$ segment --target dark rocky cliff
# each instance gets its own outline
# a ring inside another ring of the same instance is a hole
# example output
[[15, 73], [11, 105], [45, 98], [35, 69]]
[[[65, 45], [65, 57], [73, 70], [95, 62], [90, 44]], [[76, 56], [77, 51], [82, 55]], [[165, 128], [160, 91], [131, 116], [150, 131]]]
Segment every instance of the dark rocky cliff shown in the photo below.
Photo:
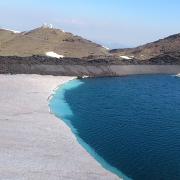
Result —
[[31, 57], [0, 57], [0, 73], [7, 74], [7, 73], [14, 74], [37, 74], [54, 75], [77, 76], [89, 76], [93, 77], [98, 76], [116, 76], [132, 74], [160, 73], [176, 74], [180, 72], [180, 66], [179, 61], [170, 57], [166, 57], [165, 59], [161, 58], [153, 60], [147, 61], [142, 62], [134, 59], [121, 61], [118, 59], [111, 58], [97, 59], [88, 59], [68, 58], [59, 59], [53, 58], [49, 58], [41, 56], [33, 56]]

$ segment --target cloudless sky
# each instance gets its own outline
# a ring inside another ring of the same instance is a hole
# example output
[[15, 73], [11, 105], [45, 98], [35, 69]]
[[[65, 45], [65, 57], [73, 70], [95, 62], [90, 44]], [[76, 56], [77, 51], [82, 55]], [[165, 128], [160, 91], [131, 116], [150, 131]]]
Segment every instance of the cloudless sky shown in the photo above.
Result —
[[60, 28], [73, 33], [113, 48], [118, 47], [130, 47], [139, 45], [162, 38], [166, 36], [180, 32], [180, 0], [0, 0], [0, 27], [23, 31], [35, 28], [40, 26], [45, 22], [53, 24], [55, 28]]

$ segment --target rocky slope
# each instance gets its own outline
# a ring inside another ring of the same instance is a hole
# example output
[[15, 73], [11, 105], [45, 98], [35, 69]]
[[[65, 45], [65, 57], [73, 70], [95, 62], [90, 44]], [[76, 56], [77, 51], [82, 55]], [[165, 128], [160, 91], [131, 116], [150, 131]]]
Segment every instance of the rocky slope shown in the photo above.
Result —
[[103, 47], [102, 46], [85, 39], [79, 36], [76, 36], [70, 33], [65, 32], [61, 30], [42, 26], [42, 27], [26, 32], [17, 33], [9, 30], [0, 29], [0, 56], [18, 56], [22, 57], [35, 55], [39, 55], [43, 56], [48, 52], [53, 52], [65, 57], [72, 57], [79, 58], [86, 57], [91, 55], [96, 56], [106, 55], [108, 54], [108, 50]]
[[[107, 50], [101, 46], [77, 36], [75, 36], [70, 33], [66, 33], [60, 30], [47, 27], [42, 27], [28, 32], [17, 33], [12, 31], [4, 30], [0, 30], [0, 74], [5, 74], [9, 73], [14, 74], [39, 74], [58, 75], [85, 76], [115, 76], [133, 74], [162, 73], [178, 74], [180, 71], [180, 34], [174, 35], [158, 41], [135, 48], [129, 49], [125, 49]], [[62, 58], [50, 57], [45, 53], [52, 52], [56, 55], [65, 56]]]
[[[6, 62], [8, 63], [15, 62], [16, 64], [21, 63], [27, 63], [32, 64], [36, 63], [47, 64], [87, 64], [95, 65], [104, 64], [116, 64], [120, 65], [137, 64], [143, 64], [174, 65], [180, 64], [180, 34], [173, 35], [163, 39], [134, 48], [126, 49], [120, 49], [108, 50], [102, 46], [85, 39], [79, 36], [76, 36], [70, 33], [65, 32], [59, 29], [55, 29], [46, 25], [41, 27], [30, 31], [20, 33], [13, 31], [8, 30], [0, 29], [0, 58], [1, 64]], [[47, 57], [49, 53], [51, 57]]]
[[123, 59], [134, 59], [146, 61], [159, 61], [164, 59], [165, 61], [169, 61], [170, 59], [180, 61], [180, 34], [176, 34], [160, 40], [140, 46], [135, 48], [125, 49], [115, 49], [110, 51], [113, 55], [119, 57]]

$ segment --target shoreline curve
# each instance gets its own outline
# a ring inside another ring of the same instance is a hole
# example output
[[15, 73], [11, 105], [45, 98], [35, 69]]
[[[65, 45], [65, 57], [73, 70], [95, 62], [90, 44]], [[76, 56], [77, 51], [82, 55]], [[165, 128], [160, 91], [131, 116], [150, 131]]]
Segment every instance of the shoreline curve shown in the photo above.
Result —
[[72, 77], [56, 76], [26, 75], [0, 75], [0, 84], [1, 82], [0, 90], [1, 94], [0, 99], [0, 137], [1, 135], [0, 144], [0, 177], [3, 179], [28, 179], [47, 180], [51, 179], [56, 180], [62, 179], [85, 180], [95, 179], [110, 180], [115, 180], [119, 179], [117, 176], [106, 170], [92, 157], [87, 152], [77, 141], [74, 135], [66, 124], [58, 119], [53, 115], [49, 113], [47, 98], [57, 86], [66, 82], [72, 79]]

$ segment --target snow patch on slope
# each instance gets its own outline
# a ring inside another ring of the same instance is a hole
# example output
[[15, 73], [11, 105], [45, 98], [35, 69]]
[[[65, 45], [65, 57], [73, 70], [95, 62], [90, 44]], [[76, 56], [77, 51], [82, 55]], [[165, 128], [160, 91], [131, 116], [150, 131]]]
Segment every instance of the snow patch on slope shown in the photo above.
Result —
[[52, 51], [48, 52], [46, 52], [46, 56], [52, 57], [55, 58], [64, 58], [64, 56], [62, 55], [60, 55]]
[[102, 47], [108, 50], [110, 50], [110, 48], [103, 46]]
[[121, 58], [129, 60], [133, 58], [132, 57], [124, 56], [120, 56]]
[[5, 30], [10, 31], [14, 33], [22, 33], [20, 31], [10, 30], [11, 29], [6, 29], [2, 28]]

